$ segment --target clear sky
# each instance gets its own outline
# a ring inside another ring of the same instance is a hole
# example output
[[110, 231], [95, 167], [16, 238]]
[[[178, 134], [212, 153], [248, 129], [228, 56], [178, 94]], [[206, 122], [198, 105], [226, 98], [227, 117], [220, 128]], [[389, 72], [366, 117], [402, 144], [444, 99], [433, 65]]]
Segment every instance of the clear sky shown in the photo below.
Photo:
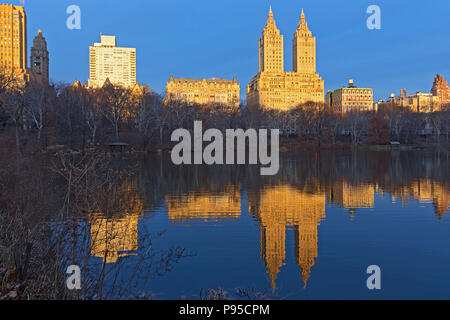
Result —
[[[419, 91], [429, 92], [435, 75], [440, 73], [450, 81], [450, 0], [370, 0], [304, 0], [300, 1], [272, 0], [189, 0], [14, 0], [7, 3], [19, 4], [24, 1], [28, 17], [28, 38], [29, 48], [38, 29], [42, 29], [47, 40], [50, 53], [50, 76], [55, 81], [73, 82], [76, 78], [83, 82], [87, 81], [89, 69], [89, 45], [99, 41], [100, 33], [116, 35], [119, 46], [137, 47], [138, 79], [139, 83], [147, 83], [158, 92], [162, 92], [171, 74], [175, 77], [194, 78], [218, 78], [232, 79], [235, 74], [241, 86], [241, 97], [245, 98], [247, 84], [258, 71], [258, 40], [265, 25], [270, 3], [273, 10], [278, 27], [285, 36], [285, 71], [292, 70], [292, 39], [303, 7], [310, 29], [317, 38], [317, 70], [325, 82], [325, 91], [338, 88], [346, 84], [349, 78], [353, 78], [358, 87], [373, 87], [375, 98], [386, 98], [392, 91], [398, 95], [400, 89], [406, 88], [410, 94]], [[366, 27], [367, 7], [373, 4], [381, 7], [382, 30], [370, 30]], [[79, 5], [82, 15], [81, 30], [66, 29], [67, 7], [73, 4]]]

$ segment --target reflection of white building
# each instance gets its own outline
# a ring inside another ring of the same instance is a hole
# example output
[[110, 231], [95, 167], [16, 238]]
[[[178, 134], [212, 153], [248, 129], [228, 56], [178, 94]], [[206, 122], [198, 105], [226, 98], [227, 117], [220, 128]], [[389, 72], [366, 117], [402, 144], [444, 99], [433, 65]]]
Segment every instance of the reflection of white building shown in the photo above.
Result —
[[135, 255], [138, 248], [138, 227], [139, 215], [130, 215], [121, 219], [110, 219], [102, 217], [93, 217], [90, 224], [91, 238], [91, 255], [104, 259], [107, 264], [117, 262], [118, 258], [133, 255]]

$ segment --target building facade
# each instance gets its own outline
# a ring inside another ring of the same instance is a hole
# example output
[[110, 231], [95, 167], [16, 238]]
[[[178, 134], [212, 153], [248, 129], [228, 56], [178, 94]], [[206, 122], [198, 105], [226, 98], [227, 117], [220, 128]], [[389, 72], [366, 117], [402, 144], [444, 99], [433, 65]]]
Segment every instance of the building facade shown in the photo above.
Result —
[[31, 48], [30, 63], [30, 68], [31, 74], [37, 78], [40, 81], [45, 84], [49, 84], [49, 53], [47, 49], [47, 43], [45, 38], [44, 38], [41, 30], [39, 30], [37, 35], [33, 41], [33, 47]]
[[284, 39], [276, 25], [271, 7], [266, 25], [262, 33], [262, 37], [259, 41], [259, 73], [252, 79], [247, 88], [247, 105], [250, 107], [260, 106], [266, 108], [281, 110], [287, 110], [307, 101], [320, 102], [324, 102], [324, 82], [316, 72], [316, 39], [309, 30], [303, 10], [302, 11], [298, 27], [294, 34], [293, 45], [293, 72], [284, 72]]
[[343, 87], [332, 92], [328, 92], [326, 97], [326, 101], [335, 111], [343, 113], [351, 112], [372, 111], [374, 110], [373, 91], [371, 88], [359, 88], [355, 86], [353, 81], [351, 78], [347, 87]]
[[239, 107], [240, 101], [240, 87], [235, 77], [233, 80], [211, 79], [195, 79], [175, 78], [171, 76], [166, 86], [166, 102], [171, 102], [178, 101], [189, 104], [218, 104]]
[[439, 98], [439, 103], [441, 107], [445, 106], [449, 104], [450, 104], [450, 89], [447, 81], [439, 74], [435, 77], [434, 81], [433, 86], [431, 90], [432, 95], [440, 97]]
[[27, 18], [24, 7], [5, 4], [0, 4], [0, 71], [5, 74], [13, 76], [18, 85], [24, 85], [27, 80]]
[[399, 96], [395, 96], [395, 94], [391, 94], [390, 98], [388, 101], [389, 103], [393, 103], [397, 105], [408, 109], [413, 112], [426, 113], [434, 112], [441, 110], [441, 101], [440, 97], [431, 93], [424, 93], [420, 91], [414, 94], [408, 95], [406, 89], [402, 89]]
[[95, 43], [94, 46], [90, 46], [90, 77], [88, 81], [89, 88], [97, 88], [102, 87], [107, 79], [114, 85], [129, 88], [134, 87], [137, 81], [136, 78], [136, 48], [129, 48], [117, 47], [116, 38], [115, 36], [109, 36], [101, 35], [101, 43]]

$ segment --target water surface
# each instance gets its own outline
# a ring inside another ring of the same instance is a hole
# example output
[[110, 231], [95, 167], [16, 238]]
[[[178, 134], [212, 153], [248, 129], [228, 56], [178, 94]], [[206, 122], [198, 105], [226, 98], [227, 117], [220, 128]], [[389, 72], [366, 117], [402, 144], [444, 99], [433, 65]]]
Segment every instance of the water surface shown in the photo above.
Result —
[[[140, 274], [153, 273], [134, 288], [136, 296], [144, 292], [153, 299], [199, 299], [201, 290], [222, 288], [229, 297], [239, 298], [238, 289], [246, 289], [265, 298], [284, 299], [363, 299], [450, 298], [450, 283], [449, 164], [448, 153], [418, 151], [392, 152], [323, 152], [282, 157], [279, 175], [272, 177], [261, 177], [257, 166], [173, 166], [167, 156], [150, 156], [140, 162], [137, 177], [127, 182], [122, 191], [131, 195], [126, 215], [92, 219], [91, 234], [101, 235], [105, 240], [93, 244], [91, 258], [101, 261], [106, 258], [108, 267], [120, 263], [129, 275], [145, 250], [148, 254], [149, 246], [144, 235], [154, 234], [150, 247], [154, 250], [164, 250], [174, 247], [182, 247], [190, 254], [163, 272], [156, 272], [150, 267], [140, 268]], [[379, 265], [382, 272], [382, 290], [371, 291], [366, 288], [366, 268], [371, 265]], [[108, 240], [108, 232], [116, 234]], [[105, 248], [109, 248], [108, 254], [104, 255]]]

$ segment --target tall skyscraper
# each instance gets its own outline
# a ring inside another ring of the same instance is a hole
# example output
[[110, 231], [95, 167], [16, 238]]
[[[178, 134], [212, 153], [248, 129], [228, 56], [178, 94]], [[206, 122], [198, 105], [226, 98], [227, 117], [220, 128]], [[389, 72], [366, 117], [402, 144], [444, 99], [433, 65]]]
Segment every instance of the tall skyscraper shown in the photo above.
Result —
[[137, 82], [136, 79], [136, 48], [129, 48], [117, 47], [116, 38], [115, 36], [107, 36], [101, 35], [101, 43], [95, 43], [94, 46], [90, 46], [90, 77], [87, 85], [91, 88], [95, 88], [102, 87], [107, 79], [114, 85], [121, 86], [127, 88], [133, 88]]
[[316, 39], [309, 30], [303, 10], [300, 17], [300, 21], [297, 29], [294, 34], [293, 47], [293, 72], [284, 72], [283, 49], [283, 37], [277, 29], [272, 9], [270, 9], [266, 25], [262, 33], [262, 36], [259, 42], [259, 72], [251, 81], [247, 88], [247, 104], [249, 107], [258, 106], [280, 110], [287, 110], [298, 105], [309, 101], [318, 102], [324, 102], [324, 82], [316, 72]]
[[5, 4], [0, 4], [0, 62], [1, 72], [13, 75], [19, 84], [24, 84], [26, 80], [27, 56], [27, 17], [23, 6], [17, 6]]
[[34, 38], [33, 43], [33, 47], [31, 48], [30, 63], [30, 67], [32, 75], [37, 77], [42, 83], [49, 84], [49, 53], [47, 50], [47, 43], [45, 39], [42, 34], [42, 30], [38, 30], [38, 35]]
[[316, 73], [316, 38], [312, 36], [312, 32], [309, 30], [304, 13], [302, 8], [300, 20], [298, 27], [294, 34], [293, 45], [293, 71], [300, 73], [312, 74]]
[[259, 72], [275, 72], [282, 73], [284, 70], [284, 37], [277, 28], [271, 6], [267, 21], [266, 26], [262, 33], [262, 36], [259, 42]]

